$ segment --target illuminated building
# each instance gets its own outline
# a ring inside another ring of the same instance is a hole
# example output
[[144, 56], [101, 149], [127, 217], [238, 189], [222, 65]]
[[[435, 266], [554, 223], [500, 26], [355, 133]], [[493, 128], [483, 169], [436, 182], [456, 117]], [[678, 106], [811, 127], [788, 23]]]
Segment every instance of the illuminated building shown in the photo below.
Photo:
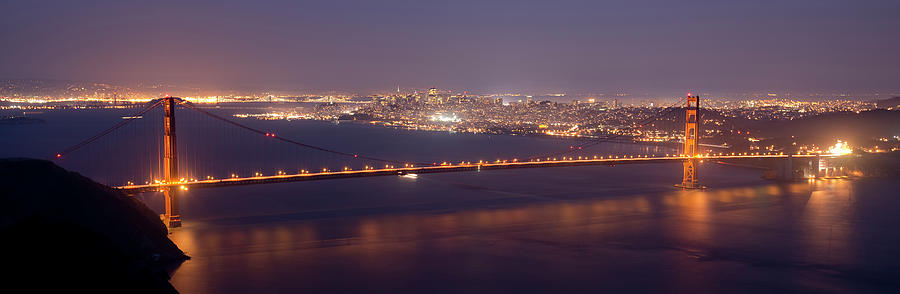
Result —
[[439, 102], [437, 94], [437, 91], [435, 87], [432, 87], [428, 90], [427, 99], [426, 101], [429, 103], [435, 104]]

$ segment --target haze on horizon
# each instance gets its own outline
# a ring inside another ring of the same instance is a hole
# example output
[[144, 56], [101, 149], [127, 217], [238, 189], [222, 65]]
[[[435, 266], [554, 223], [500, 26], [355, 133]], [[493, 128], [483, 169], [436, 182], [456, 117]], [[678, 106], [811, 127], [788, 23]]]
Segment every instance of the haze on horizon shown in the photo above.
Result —
[[710, 91], [786, 90], [795, 91], [897, 91], [900, 80], [900, 0], [845, 1], [825, 0], [772, 1], [675, 1], [653, 0], [619, 1], [552, 1], [529, 3], [521, 1], [259, 1], [159, 1], [145, 2], [86, 0], [82, 1], [5, 1], [0, 7], [5, 12], [0, 21], [0, 77], [127, 82], [159, 81], [218, 87], [268, 87], [291, 89], [367, 90], [432, 86], [479, 91], [599, 91], [636, 90], [651, 92], [696, 89]]

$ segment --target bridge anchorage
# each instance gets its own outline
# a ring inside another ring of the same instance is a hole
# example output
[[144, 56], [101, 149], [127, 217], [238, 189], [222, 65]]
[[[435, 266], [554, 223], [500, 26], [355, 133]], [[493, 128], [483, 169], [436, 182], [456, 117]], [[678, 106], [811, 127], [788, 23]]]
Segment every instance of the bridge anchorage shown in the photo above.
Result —
[[685, 115], [685, 129], [684, 136], [683, 153], [686, 157], [683, 162], [683, 179], [681, 183], [674, 186], [686, 189], [704, 189], [705, 187], [700, 185], [697, 172], [697, 167], [700, 160], [696, 157], [701, 154], [698, 149], [700, 136], [699, 137], [700, 119], [699, 107], [700, 100], [700, 96], [691, 96], [688, 93]]

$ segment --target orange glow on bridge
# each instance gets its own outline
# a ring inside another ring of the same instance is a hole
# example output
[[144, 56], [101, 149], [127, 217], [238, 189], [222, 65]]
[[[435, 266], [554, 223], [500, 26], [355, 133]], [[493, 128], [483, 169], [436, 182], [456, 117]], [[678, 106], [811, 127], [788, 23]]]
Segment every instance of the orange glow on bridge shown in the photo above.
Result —
[[[581, 159], [568, 158], [559, 160], [544, 160], [536, 159], [526, 162], [503, 160], [492, 162], [479, 162], [474, 164], [470, 162], [462, 162], [458, 164], [443, 162], [434, 166], [415, 166], [408, 164], [403, 167], [396, 167], [389, 165], [379, 169], [369, 166], [360, 170], [345, 168], [339, 171], [329, 171], [326, 167], [320, 172], [311, 173], [307, 170], [301, 170], [295, 174], [290, 174], [280, 171], [273, 175], [264, 175], [257, 171], [252, 177], [240, 177], [236, 174], [231, 174], [231, 178], [217, 179], [210, 177], [206, 180], [184, 179], [175, 182], [155, 181], [149, 184], [139, 185], [131, 184], [115, 187], [128, 193], [159, 191], [167, 187], [204, 188], [238, 185], [245, 185], [284, 182], [318, 180], [359, 177], [454, 172], [515, 168], [542, 168], [572, 166], [606, 165], [646, 163], [680, 162], [686, 157], [683, 155], [671, 156], [667, 155], [658, 157], [624, 156], [612, 156], [605, 158], [598, 156], [597, 158], [585, 157]], [[767, 159], [788, 158], [782, 153], [775, 153], [759, 155], [724, 155], [718, 154], [697, 155], [694, 157], [712, 160], [725, 159]], [[807, 158], [819, 156], [814, 154], [791, 155], [796, 158]]]

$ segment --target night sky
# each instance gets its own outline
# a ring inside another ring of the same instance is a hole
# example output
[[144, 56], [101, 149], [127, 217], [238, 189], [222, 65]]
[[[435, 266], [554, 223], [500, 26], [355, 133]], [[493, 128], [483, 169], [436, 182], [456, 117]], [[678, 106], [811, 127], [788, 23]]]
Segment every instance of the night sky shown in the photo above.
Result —
[[506, 91], [681, 91], [685, 89], [720, 91], [778, 90], [805, 91], [892, 91], [900, 88], [900, 0], [699, 1], [369, 1], [142, 1], [6, 1], [0, 5], [0, 78], [39, 78], [90, 81], [127, 82], [161, 81], [211, 87], [272, 87], [284, 89], [367, 90], [431, 86], [483, 92]]

